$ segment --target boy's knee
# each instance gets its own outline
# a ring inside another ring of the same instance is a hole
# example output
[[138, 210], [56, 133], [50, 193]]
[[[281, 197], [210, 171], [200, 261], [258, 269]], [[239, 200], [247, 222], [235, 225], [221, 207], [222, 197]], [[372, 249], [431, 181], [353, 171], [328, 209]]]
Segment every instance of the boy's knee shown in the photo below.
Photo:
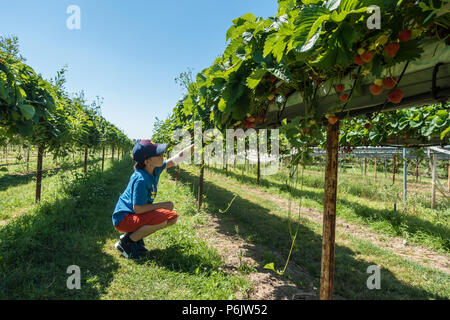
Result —
[[177, 221], [177, 217], [169, 221], [167, 221], [167, 226], [169, 226], [174, 225]]

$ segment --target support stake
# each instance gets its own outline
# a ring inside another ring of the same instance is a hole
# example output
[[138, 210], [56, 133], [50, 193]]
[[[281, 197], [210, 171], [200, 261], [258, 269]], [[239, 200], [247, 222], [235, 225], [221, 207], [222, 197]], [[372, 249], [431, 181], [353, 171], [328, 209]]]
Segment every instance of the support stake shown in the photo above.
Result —
[[436, 182], [436, 168], [437, 156], [436, 152], [433, 152], [433, 156], [432, 173], [432, 199], [431, 208], [433, 209], [435, 208], [436, 192], [435, 184]]
[[338, 120], [334, 125], [328, 124], [327, 131], [326, 154], [325, 188], [324, 197], [323, 235], [322, 248], [321, 274], [320, 295], [321, 300], [331, 300], [333, 295], [334, 271], [335, 239], [336, 203], [337, 191], [338, 159], [339, 124]]

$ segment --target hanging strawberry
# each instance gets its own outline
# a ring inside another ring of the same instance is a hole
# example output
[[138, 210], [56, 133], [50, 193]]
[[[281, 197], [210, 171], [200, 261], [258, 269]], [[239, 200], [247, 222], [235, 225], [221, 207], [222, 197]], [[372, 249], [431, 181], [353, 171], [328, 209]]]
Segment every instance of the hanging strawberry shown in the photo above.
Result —
[[375, 85], [377, 84], [372, 84], [369, 88], [371, 93], [374, 95], [378, 95], [383, 91], [383, 87], [381, 86]]
[[372, 60], [374, 53], [374, 51], [366, 51], [360, 56], [362, 61], [366, 63], [370, 62]]
[[383, 78], [383, 84], [386, 89], [392, 89], [397, 83], [397, 79], [398, 78], [394, 77]]
[[412, 35], [412, 34], [411, 30], [406, 30], [399, 32], [397, 36], [400, 41], [402, 42], [406, 42], [410, 40]]
[[335, 89], [336, 89], [336, 92], [339, 93], [343, 92], [345, 88], [345, 85], [343, 84], [338, 84]]
[[392, 42], [388, 44], [384, 47], [384, 52], [390, 56], [393, 57], [395, 57], [400, 47], [400, 44], [396, 42]]
[[360, 66], [364, 65], [365, 63], [362, 59], [360, 55], [356, 55], [354, 58], [354, 62]]
[[328, 119], [329, 124], [334, 125], [338, 120], [339, 119], [335, 116], [330, 116]]
[[342, 102], [346, 102], [348, 100], [349, 96], [349, 94], [343, 94], [339, 97]]
[[403, 93], [401, 90], [397, 89], [392, 91], [387, 94], [387, 98], [388, 98], [390, 102], [397, 104], [400, 103], [403, 97]]

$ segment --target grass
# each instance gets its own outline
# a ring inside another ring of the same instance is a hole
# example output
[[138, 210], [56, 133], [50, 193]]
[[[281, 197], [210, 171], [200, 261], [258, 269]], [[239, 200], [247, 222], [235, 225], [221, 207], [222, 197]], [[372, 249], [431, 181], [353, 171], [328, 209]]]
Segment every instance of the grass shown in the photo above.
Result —
[[[335, 255], [335, 293], [342, 297], [352, 299], [448, 299], [450, 295], [450, 290], [448, 286], [450, 279], [449, 275], [429, 267], [423, 267], [418, 264], [399, 257], [390, 252], [377, 247], [368, 241], [356, 238], [348, 234], [337, 233]], [[288, 254], [291, 242], [288, 228], [290, 221], [287, 211], [261, 196], [257, 196], [247, 191], [243, 191], [238, 184], [231, 184], [206, 174], [205, 189], [205, 209], [220, 220], [221, 232], [235, 234], [257, 249], [253, 250], [262, 252], [264, 263], [274, 262], [277, 269], [282, 269]], [[296, 244], [291, 261], [305, 269], [315, 280], [310, 282], [294, 278], [290, 279], [306, 289], [319, 288], [322, 242], [321, 233], [322, 225], [302, 218]], [[366, 285], [368, 275], [366, 271], [370, 265], [378, 265], [382, 270], [382, 290], [369, 290]], [[197, 168], [188, 167], [181, 171], [180, 176], [184, 183], [191, 185], [194, 190], [197, 183]], [[226, 214], [222, 214], [218, 211], [225, 209], [236, 194], [237, 196]]]
[[[431, 209], [429, 200], [431, 196], [424, 190], [429, 189], [424, 182], [416, 184], [409, 181], [409, 197], [406, 210], [402, 211], [402, 182], [397, 179], [397, 183], [392, 185], [391, 180], [378, 177], [378, 183], [374, 182], [370, 171], [366, 177], [356, 170], [347, 170], [347, 173], [339, 172], [337, 203], [337, 216], [347, 221], [367, 226], [372, 230], [391, 236], [402, 237], [413, 243], [423, 245], [439, 252], [450, 253], [450, 202], [443, 198], [439, 198], [435, 209]], [[292, 195], [296, 199], [302, 198], [302, 204], [307, 207], [322, 211], [323, 207], [324, 178], [323, 173], [314, 168], [309, 167], [304, 171], [303, 184], [303, 192], [300, 192], [301, 184], [300, 177], [297, 178], [297, 187], [289, 188], [286, 184], [288, 177], [287, 169], [281, 170], [276, 175], [268, 176], [262, 176], [259, 188], [270, 193], [277, 194], [288, 200]], [[254, 171], [242, 173], [241, 169], [227, 172], [229, 177], [244, 184], [257, 187], [256, 175]], [[225, 176], [224, 170], [208, 167], [212, 172]], [[394, 210], [394, 203], [397, 203], [397, 210]]]
[[[94, 170], [85, 175], [75, 171], [58, 172], [61, 178], [57, 198], [44, 200], [29, 212], [14, 219], [0, 229], [0, 299], [231, 299], [248, 290], [249, 283], [242, 274], [229, 275], [220, 270], [224, 263], [216, 251], [196, 236], [198, 226], [206, 221], [202, 213], [196, 214], [194, 201], [185, 187], [169, 181], [166, 173], [160, 179], [158, 201], [171, 200], [182, 217], [176, 225], [158, 232], [145, 240], [147, 247], [151, 250], [148, 256], [137, 262], [122, 258], [113, 246], [120, 234], [112, 227], [111, 215], [119, 195], [123, 192], [132, 172], [131, 159], [109, 163], [104, 173]], [[67, 268], [72, 265], [80, 266], [81, 273], [81, 290], [68, 290], [66, 283], [68, 277]]]
[[[238, 183], [226, 183], [226, 177], [219, 178], [206, 174], [204, 208], [197, 214], [195, 207], [198, 173], [195, 167], [182, 168], [178, 185], [168, 178], [176, 174], [172, 168], [161, 176], [157, 201], [173, 201], [180, 218], [176, 225], [157, 232], [144, 240], [150, 255], [136, 262], [122, 258], [113, 246], [120, 234], [112, 227], [111, 215], [118, 197], [124, 190], [132, 172], [132, 161], [127, 157], [122, 161], [108, 162], [104, 174], [94, 168], [85, 175], [78, 170], [62, 169], [54, 176], [57, 180], [51, 190], [58, 196], [45, 198], [41, 203], [0, 227], [0, 299], [233, 299], [246, 294], [252, 288], [247, 276], [266, 264], [273, 262], [278, 270], [283, 268], [291, 243], [288, 212], [267, 199], [243, 190]], [[339, 297], [351, 299], [450, 299], [449, 275], [407, 260], [352, 235], [338, 232], [335, 253], [335, 292]], [[321, 225], [302, 218], [299, 233], [291, 260], [310, 276], [287, 273], [283, 276], [307, 291], [319, 288], [322, 242]], [[224, 272], [224, 262], [216, 250], [201, 235], [211, 216], [217, 217], [219, 224], [218, 233], [240, 237], [252, 248], [248, 252], [260, 265], [248, 265], [241, 260], [235, 275]], [[376, 204], [384, 202], [372, 193], [370, 187], [360, 183], [363, 187], [345, 192], [345, 202], [339, 202], [339, 209], [359, 204], [355, 214], [371, 205], [377, 211]], [[312, 170], [309, 180], [305, 184], [304, 203], [319, 206], [322, 197], [320, 175]], [[289, 198], [289, 191], [282, 183], [283, 175], [263, 179], [262, 188]], [[369, 290], [366, 285], [367, 269], [371, 264], [381, 267], [381, 290]], [[67, 290], [67, 268], [71, 265], [78, 265], [81, 271], [81, 290]], [[254, 177], [234, 172], [230, 176], [237, 182], [254, 185]], [[431, 235], [433, 224], [431, 216], [425, 216], [419, 225]], [[8, 197], [21, 197], [16, 191]], [[341, 183], [352, 184], [351, 177]], [[415, 220], [399, 220], [411, 224]], [[281, 289], [274, 287], [274, 295]], [[424, 221], [429, 223], [426, 230]]]

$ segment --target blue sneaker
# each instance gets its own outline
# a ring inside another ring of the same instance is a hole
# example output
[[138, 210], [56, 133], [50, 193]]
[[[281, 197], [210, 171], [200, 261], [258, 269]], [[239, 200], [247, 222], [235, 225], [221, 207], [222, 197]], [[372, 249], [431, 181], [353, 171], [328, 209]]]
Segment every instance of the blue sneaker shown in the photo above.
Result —
[[135, 242], [130, 241], [132, 240], [126, 239], [129, 237], [124, 237], [115, 243], [115, 247], [125, 258], [137, 260], [141, 255], [141, 252], [140, 252], [138, 244]]
[[[136, 242], [138, 245], [139, 250], [143, 253], [148, 253], [148, 249], [145, 246], [144, 240], [142, 239]], [[120, 239], [122, 239], [127, 235], [129, 236], [130, 233], [125, 233], [127, 234], [122, 234], [120, 237]]]

